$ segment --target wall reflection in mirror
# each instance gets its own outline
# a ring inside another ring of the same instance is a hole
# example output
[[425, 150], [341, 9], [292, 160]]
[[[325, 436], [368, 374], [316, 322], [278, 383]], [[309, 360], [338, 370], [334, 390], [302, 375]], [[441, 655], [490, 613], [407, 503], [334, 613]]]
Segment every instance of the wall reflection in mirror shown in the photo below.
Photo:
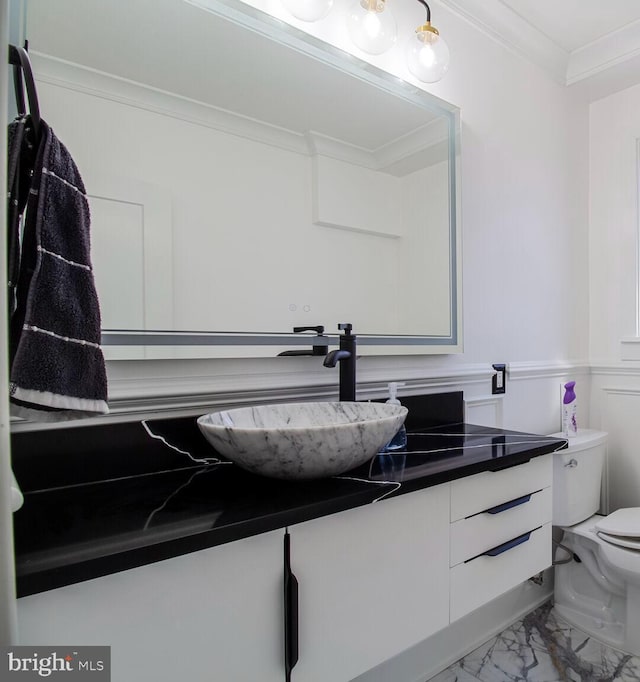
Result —
[[[460, 349], [457, 207], [458, 111], [451, 106], [239, 2], [208, 3], [214, 12], [180, 0], [27, 0], [27, 31], [44, 117], [75, 156], [91, 199], [93, 258], [105, 329], [199, 331], [238, 333], [262, 343], [246, 354], [275, 355], [268, 335], [290, 334], [294, 326], [322, 325], [335, 334], [337, 322], [351, 322], [363, 352], [385, 352], [401, 346], [421, 352], [453, 352]], [[224, 335], [215, 355], [239, 354], [224, 346]], [[109, 357], [136, 357], [123, 349]]]

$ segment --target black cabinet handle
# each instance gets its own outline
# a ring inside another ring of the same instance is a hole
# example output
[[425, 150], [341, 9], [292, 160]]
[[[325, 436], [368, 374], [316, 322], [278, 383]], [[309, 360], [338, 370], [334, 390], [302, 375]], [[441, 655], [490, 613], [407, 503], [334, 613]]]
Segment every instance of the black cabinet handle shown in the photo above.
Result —
[[543, 527], [539, 526], [529, 531], [506, 542], [486, 551], [468, 559], [464, 562], [465, 564], [484, 556], [495, 557], [512, 549], [528, 541], [532, 533]]
[[482, 556], [495, 557], [512, 549], [526, 542], [530, 539], [531, 533], [541, 528], [541, 526], [508, 541], [495, 547], [477, 556]]
[[518, 506], [526, 503], [530, 501], [532, 493], [512, 500], [485, 510], [485, 513], [492, 514], [498, 514]]
[[529, 540], [532, 530], [511, 540], [493, 548], [483, 553], [481, 556], [485, 556], [494, 557], [499, 555]]
[[299, 647], [298, 598], [298, 582], [291, 569], [290, 560], [290, 534], [286, 532], [284, 538], [284, 630], [285, 666], [286, 682], [291, 682], [291, 672], [297, 663], [299, 655]]

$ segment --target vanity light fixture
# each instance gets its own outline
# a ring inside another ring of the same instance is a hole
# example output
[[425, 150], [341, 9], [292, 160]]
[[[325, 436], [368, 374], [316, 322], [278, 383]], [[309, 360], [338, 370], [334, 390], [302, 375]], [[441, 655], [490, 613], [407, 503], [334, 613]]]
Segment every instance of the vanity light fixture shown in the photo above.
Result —
[[[380, 55], [394, 46], [397, 39], [396, 20], [387, 6], [387, 0], [354, 0], [346, 14], [346, 27], [351, 40], [361, 51], [373, 55]], [[415, 29], [415, 33], [409, 40], [406, 47], [406, 63], [411, 74], [421, 81], [427, 83], [438, 82], [448, 70], [450, 54], [447, 44], [438, 31], [431, 23], [431, 10], [426, 0], [416, 0], [426, 9], [426, 22]], [[299, 19], [310, 22], [324, 18], [332, 7], [334, 0], [280, 0], [290, 13]]]
[[426, 22], [415, 29], [415, 36], [411, 37], [407, 45], [406, 55], [408, 68], [413, 75], [420, 80], [427, 83], [433, 83], [439, 81], [447, 71], [449, 66], [449, 48], [437, 29], [431, 25], [431, 12], [429, 6], [425, 0], [417, 0], [426, 8]]
[[395, 44], [397, 37], [396, 21], [391, 12], [386, 5], [386, 0], [355, 0], [348, 10], [346, 17], [347, 31], [352, 41], [359, 49], [368, 54], [377, 55], [384, 53]]

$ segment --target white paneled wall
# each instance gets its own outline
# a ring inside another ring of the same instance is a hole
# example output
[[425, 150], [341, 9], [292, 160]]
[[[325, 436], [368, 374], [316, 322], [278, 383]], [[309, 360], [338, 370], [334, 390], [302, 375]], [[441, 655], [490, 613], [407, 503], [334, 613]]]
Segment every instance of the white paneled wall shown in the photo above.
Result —
[[640, 506], [640, 419], [640, 371], [633, 369], [618, 368], [611, 366], [599, 366], [593, 368], [591, 403], [591, 425], [609, 433], [607, 453], [607, 478], [608, 512], [622, 507]]
[[638, 466], [638, 423], [637, 416], [640, 412], [640, 385], [632, 389], [602, 388], [601, 419], [602, 428], [609, 433], [607, 453], [607, 464], [610, 511], [622, 507], [633, 507], [638, 505], [640, 500], [640, 466]]
[[[589, 237], [590, 255], [590, 346], [592, 381], [590, 424], [609, 433], [608, 460], [608, 479], [609, 509], [640, 505], [640, 363], [635, 352], [637, 348], [639, 274], [638, 269], [639, 192], [638, 155], [640, 135], [640, 86], [636, 86], [592, 103], [590, 107], [590, 233]], [[635, 342], [621, 344], [624, 338]]]

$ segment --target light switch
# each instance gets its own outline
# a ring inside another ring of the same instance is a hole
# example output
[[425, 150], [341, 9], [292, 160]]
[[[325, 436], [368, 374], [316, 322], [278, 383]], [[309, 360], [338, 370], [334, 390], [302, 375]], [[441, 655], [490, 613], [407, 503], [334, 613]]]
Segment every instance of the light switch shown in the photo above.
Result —
[[504, 394], [506, 391], [506, 364], [493, 364], [492, 366], [495, 372], [492, 378], [492, 394]]

